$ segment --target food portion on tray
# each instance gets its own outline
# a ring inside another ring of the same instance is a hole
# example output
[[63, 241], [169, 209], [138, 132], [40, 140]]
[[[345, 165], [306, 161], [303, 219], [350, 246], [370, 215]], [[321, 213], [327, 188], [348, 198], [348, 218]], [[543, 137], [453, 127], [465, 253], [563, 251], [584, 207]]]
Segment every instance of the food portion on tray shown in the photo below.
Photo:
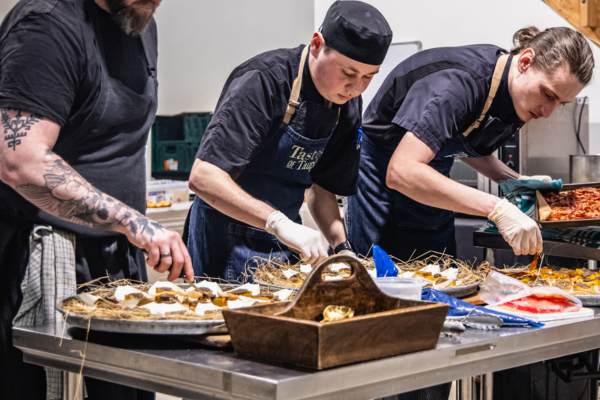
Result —
[[[471, 293], [476, 290], [477, 286], [484, 278], [490, 267], [487, 261], [477, 265], [472, 263], [454, 258], [448, 255], [430, 252], [407, 261], [394, 259], [399, 278], [411, 278], [417, 280], [425, 287], [431, 287], [438, 290], [449, 292], [458, 292], [468, 289], [465, 294]], [[308, 264], [299, 263], [295, 264], [282, 263], [272, 260], [265, 260], [255, 268], [249, 274], [254, 282], [273, 286], [289, 288], [300, 288], [314, 267]], [[328, 266], [323, 275], [324, 280], [344, 279], [350, 276], [351, 270], [347, 264], [341, 263], [335, 263]], [[373, 258], [364, 258], [360, 260], [372, 277], [377, 278]]]
[[142, 321], [147, 320], [222, 320], [221, 310], [246, 307], [261, 303], [269, 303], [286, 300], [293, 294], [291, 290], [272, 291], [255, 284], [234, 285], [205, 280], [190, 284], [179, 285], [166, 281], [159, 281], [151, 284], [122, 280], [89, 287], [87, 291], [65, 299], [58, 307], [66, 315], [73, 315], [89, 318]]
[[[313, 269], [313, 265], [300, 262], [293, 264], [271, 259], [256, 260], [257, 266], [248, 271], [247, 278], [252, 280], [256, 283], [278, 287], [296, 289], [300, 288]], [[324, 280], [333, 280], [347, 278], [351, 276], [352, 271], [350, 266], [345, 263], [334, 263], [327, 266], [322, 275]], [[371, 276], [375, 276], [375, 271], [373, 263], [363, 259], [363, 264]]]
[[404, 278], [413, 278], [421, 281], [425, 287], [430, 287], [437, 290], [445, 291], [459, 288], [476, 286], [484, 279], [490, 268], [489, 263], [485, 261], [478, 264], [458, 259], [448, 255], [433, 252], [429, 252], [421, 256], [405, 262], [396, 259], [396, 265], [399, 271], [398, 276]]
[[533, 265], [517, 268], [498, 268], [497, 271], [514, 278], [530, 286], [547, 286], [556, 287], [576, 296], [586, 296], [593, 295], [600, 296], [600, 272], [591, 270], [586, 268], [555, 268], [548, 266], [537, 267]]
[[583, 219], [593, 219], [600, 218], [600, 187], [580, 187], [572, 189], [555, 192], [544, 193], [543, 197], [549, 208], [549, 213], [544, 220], [547, 221], [563, 221]]

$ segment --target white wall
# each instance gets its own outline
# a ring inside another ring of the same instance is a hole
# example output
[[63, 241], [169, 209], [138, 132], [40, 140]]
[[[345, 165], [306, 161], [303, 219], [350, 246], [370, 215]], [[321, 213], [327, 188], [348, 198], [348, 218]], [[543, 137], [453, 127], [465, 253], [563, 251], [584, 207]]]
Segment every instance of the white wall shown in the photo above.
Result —
[[[566, 21], [540, 0], [427, 0], [409, 1], [387, 0], [365, 0], [380, 10], [388, 21], [394, 33], [393, 41], [421, 40], [425, 49], [434, 47], [481, 43], [493, 43], [508, 49], [511, 47], [512, 34], [521, 27], [533, 25], [543, 28], [554, 26], [569, 26]], [[596, 65], [593, 81], [581, 94], [589, 96], [592, 152], [600, 152], [600, 48], [590, 42], [595, 55]], [[315, 27], [319, 26], [332, 0], [315, 0]]]
[[213, 110], [225, 81], [231, 70], [245, 60], [261, 52], [281, 47], [292, 47], [309, 41], [313, 32], [314, 9], [312, 0], [214, 0], [210, 1], [188, 0], [169, 0], [161, 3], [156, 15], [159, 35], [159, 114], [171, 114], [183, 111], [198, 111]]
[[[208, 111], [213, 110], [225, 80], [233, 68], [248, 58], [261, 52], [280, 47], [292, 47], [309, 41], [313, 32], [314, 5], [312, 0], [164, 0], [155, 14], [158, 25], [159, 57], [159, 114], [172, 114], [184, 111]], [[5, 15], [18, 0], [0, 0], [0, 21]]]
[[8, 12], [17, 2], [17, 0], [0, 0], [0, 19], [1, 21]]
[[[158, 28], [159, 64], [158, 68], [159, 88], [159, 102], [158, 113], [167, 115], [188, 111], [213, 111], [223, 85], [231, 70], [245, 60], [263, 51], [281, 47], [292, 47], [309, 41], [313, 32], [314, 5], [312, 0], [170, 0], [162, 2], [156, 13]], [[18, 0], [0, 0], [0, 18], [1, 20]], [[149, 168], [150, 163], [148, 150], [147, 163]]]

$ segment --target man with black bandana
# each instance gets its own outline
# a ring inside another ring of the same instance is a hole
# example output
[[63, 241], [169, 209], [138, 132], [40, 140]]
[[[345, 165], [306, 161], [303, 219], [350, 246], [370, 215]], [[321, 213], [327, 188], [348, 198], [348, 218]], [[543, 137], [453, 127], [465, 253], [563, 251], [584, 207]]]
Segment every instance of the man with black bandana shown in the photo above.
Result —
[[[9, 13], [0, 27], [0, 118], [0, 263], [2, 270], [0, 289], [0, 399], [44, 399], [46, 392], [44, 369], [23, 363], [21, 353], [11, 345], [11, 322], [22, 316], [25, 296], [30, 297], [28, 276], [65, 264], [64, 273], [81, 283], [99, 277], [146, 279], [145, 262], [141, 249], [148, 253], [148, 263], [160, 271], [170, 271], [169, 279], [178, 278], [183, 269], [188, 279], [194, 277], [189, 255], [178, 234], [145, 217], [145, 144], [156, 110], [156, 58], [157, 54], [156, 27], [152, 15], [161, 0], [21, 0]], [[152, 398], [153, 394], [86, 378], [87, 399], [133, 399]], [[46, 260], [46, 254], [54, 254], [56, 259]]]
[[[337, 1], [330, 7], [319, 32], [315, 32], [309, 45], [270, 51], [256, 56], [237, 67], [228, 78], [197, 154], [190, 178], [190, 186], [198, 195], [189, 214], [188, 244], [196, 272], [238, 280], [244, 271], [247, 262], [257, 257], [289, 259], [293, 250], [306, 262], [314, 262], [327, 255], [327, 243], [338, 250], [348, 249], [345, 231], [334, 194], [345, 195], [353, 193], [356, 181], [361, 131], [361, 94], [377, 72], [390, 44], [392, 33], [384, 17], [374, 7], [359, 1]], [[307, 203], [322, 232], [300, 225], [298, 212], [308, 188]]]

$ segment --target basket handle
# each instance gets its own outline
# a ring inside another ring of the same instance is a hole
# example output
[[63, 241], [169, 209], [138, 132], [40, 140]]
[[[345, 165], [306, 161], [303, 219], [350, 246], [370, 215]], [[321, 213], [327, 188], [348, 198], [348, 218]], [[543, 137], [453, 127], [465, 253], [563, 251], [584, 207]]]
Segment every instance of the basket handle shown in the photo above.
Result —
[[[331, 304], [335, 301], [339, 301], [338, 305], [344, 305], [349, 302], [358, 303], [367, 299], [370, 301], [388, 302], [392, 299], [382, 293], [366, 270], [359, 259], [351, 255], [339, 254], [326, 258], [316, 266], [307, 278], [292, 303], [284, 310], [279, 314], [284, 314], [288, 313], [293, 309], [309, 309], [314, 308], [318, 309]], [[335, 263], [347, 263], [352, 271], [350, 277], [333, 280], [322, 280], [322, 274], [328, 266]]]

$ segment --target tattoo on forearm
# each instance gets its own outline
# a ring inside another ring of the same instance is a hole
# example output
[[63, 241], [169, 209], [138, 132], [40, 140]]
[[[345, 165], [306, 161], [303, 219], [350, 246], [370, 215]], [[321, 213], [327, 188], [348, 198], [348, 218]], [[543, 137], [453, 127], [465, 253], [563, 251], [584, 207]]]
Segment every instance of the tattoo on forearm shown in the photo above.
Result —
[[28, 114], [24, 115], [21, 110], [4, 109], [0, 109], [0, 117], [3, 129], [4, 129], [4, 139], [9, 149], [16, 150], [16, 147], [21, 144], [21, 138], [26, 136], [32, 126], [40, 120], [40, 117], [35, 114]]
[[124, 227], [134, 235], [142, 234], [152, 239], [157, 232], [164, 229], [161, 225], [147, 218], [143, 215], [119, 201], [101, 192], [90, 184], [59, 156], [52, 152], [48, 152], [43, 173], [44, 185], [38, 185], [30, 184], [17, 187], [17, 191], [43, 210], [67, 220], [93, 227], [108, 229], [113, 229], [118, 226]]

